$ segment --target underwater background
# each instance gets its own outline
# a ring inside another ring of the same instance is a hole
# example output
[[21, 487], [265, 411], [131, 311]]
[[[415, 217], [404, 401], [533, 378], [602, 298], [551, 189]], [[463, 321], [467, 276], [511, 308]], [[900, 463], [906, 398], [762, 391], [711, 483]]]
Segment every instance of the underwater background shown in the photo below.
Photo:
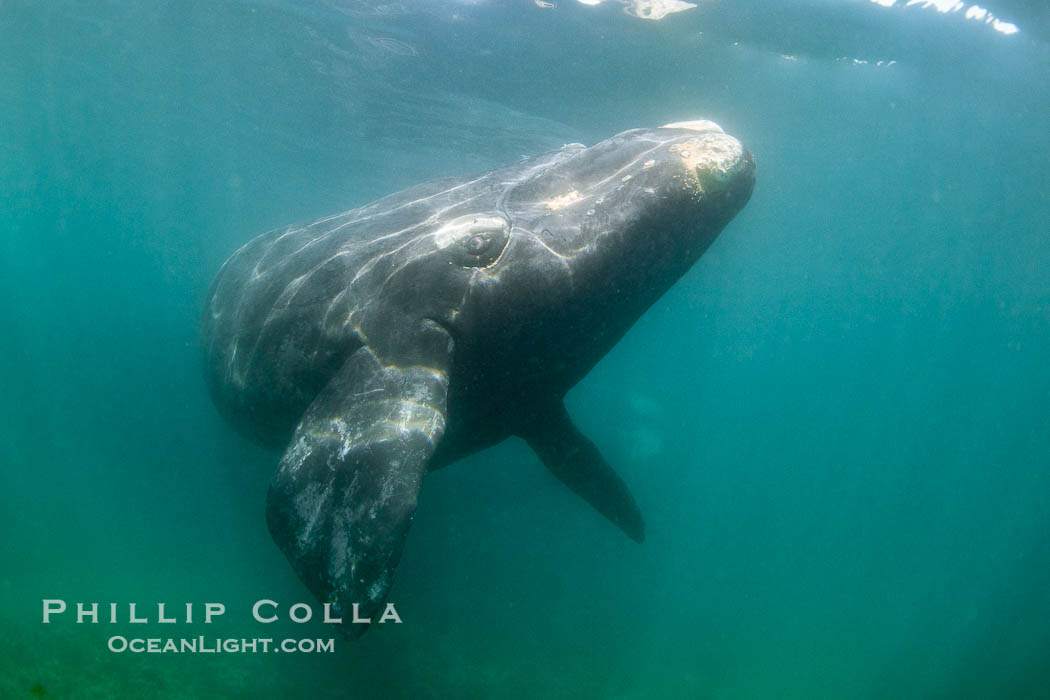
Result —
[[[654, 3], [404, 2], [301, 0], [146, 2], [1, 0], [0, 28], [0, 697], [709, 698], [1047, 698], [1050, 688], [1050, 16], [1043, 3], [1004, 2], [988, 8], [942, 2], [709, 0], [654, 21]], [[525, 444], [515, 439], [428, 476], [391, 599], [405, 623], [375, 627], [353, 643], [319, 622], [292, 624], [288, 605], [314, 601], [268, 536], [264, 495], [279, 458], [242, 439], [215, 412], [204, 385], [197, 324], [210, 282], [227, 255], [261, 231], [349, 209], [429, 178], [474, 173], [575, 141], [592, 144], [627, 128], [709, 118], [750, 147], [759, 165], [755, 195], [709, 251], [568, 397], [569, 410], [631, 487], [647, 521], [647, 542], [635, 545], [549, 475]], [[333, 654], [132, 654], [106, 650], [113, 635], [337, 638]], [[224, 602], [228, 613], [214, 625], [75, 624], [71, 613], [41, 625], [41, 600], [136, 603], [155, 619], [156, 603]], [[281, 622], [265, 626], [251, 620], [250, 605], [263, 597], [280, 602]]]

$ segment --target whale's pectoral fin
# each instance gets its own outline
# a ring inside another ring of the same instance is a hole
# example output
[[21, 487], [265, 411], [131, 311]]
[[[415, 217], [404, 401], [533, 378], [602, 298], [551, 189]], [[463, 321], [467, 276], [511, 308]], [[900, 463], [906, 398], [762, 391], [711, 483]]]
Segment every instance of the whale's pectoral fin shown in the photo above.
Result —
[[445, 332], [430, 328], [426, 342], [433, 352], [413, 348], [407, 361], [424, 364], [385, 365], [368, 346], [357, 350], [308, 408], [285, 453], [268, 493], [267, 518], [271, 534], [302, 580], [321, 601], [329, 603], [352, 634], [362, 634], [368, 625], [353, 623], [353, 617], [377, 619], [383, 611], [416, 506], [423, 475], [445, 428], [448, 356], [452, 346]]
[[544, 405], [521, 433], [528, 443], [554, 475], [634, 540], [640, 543], [645, 539], [645, 525], [637, 505], [627, 486], [603, 458], [595, 445], [575, 427], [562, 402], [558, 400]]

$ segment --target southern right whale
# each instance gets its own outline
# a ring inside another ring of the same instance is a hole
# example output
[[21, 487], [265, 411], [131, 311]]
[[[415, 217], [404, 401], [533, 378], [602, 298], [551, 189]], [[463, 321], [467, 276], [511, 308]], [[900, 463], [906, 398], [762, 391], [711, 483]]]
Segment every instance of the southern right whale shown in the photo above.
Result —
[[588, 148], [577, 143], [471, 179], [423, 184], [344, 213], [263, 234], [236, 251], [219, 271], [202, 321], [207, 377], [217, 407], [237, 428], [284, 453], [268, 494], [267, 519], [273, 537], [305, 584], [350, 625], [351, 609], [371, 618], [384, 609], [425, 474], [515, 435], [524, 438], [554, 475], [634, 540], [644, 540], [643, 518], [626, 485], [567, 414], [562, 398], [697, 260], [751, 196], [756, 169], [750, 152], [710, 121], [695, 121], [627, 131]]

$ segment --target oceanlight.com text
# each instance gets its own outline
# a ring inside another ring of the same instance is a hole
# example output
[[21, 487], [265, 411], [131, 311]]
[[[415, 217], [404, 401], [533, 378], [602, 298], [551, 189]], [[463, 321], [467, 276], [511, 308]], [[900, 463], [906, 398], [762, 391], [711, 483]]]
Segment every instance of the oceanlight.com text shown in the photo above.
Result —
[[334, 639], [297, 639], [289, 638], [278, 640], [271, 638], [222, 638], [202, 636], [190, 638], [129, 638], [117, 635], [109, 638], [107, 645], [110, 652], [118, 653], [322, 653], [334, 653]]

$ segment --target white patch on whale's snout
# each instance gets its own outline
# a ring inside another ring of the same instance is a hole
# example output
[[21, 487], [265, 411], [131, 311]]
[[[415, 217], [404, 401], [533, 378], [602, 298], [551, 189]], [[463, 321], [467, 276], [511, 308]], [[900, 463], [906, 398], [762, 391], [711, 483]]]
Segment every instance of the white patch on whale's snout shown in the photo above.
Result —
[[669, 129], [674, 128], [681, 129], [685, 129], [702, 132], [708, 132], [712, 131], [722, 133], [725, 131], [715, 122], [708, 120], [693, 120], [691, 121], [683, 121], [666, 124], [660, 127]]
[[721, 132], [708, 132], [701, 136], [692, 137], [685, 141], [677, 142], [668, 148], [669, 152], [678, 154], [691, 177], [696, 177], [696, 185], [703, 191], [709, 192], [721, 190], [736, 175], [744, 163], [744, 149], [741, 143], [734, 138]]

